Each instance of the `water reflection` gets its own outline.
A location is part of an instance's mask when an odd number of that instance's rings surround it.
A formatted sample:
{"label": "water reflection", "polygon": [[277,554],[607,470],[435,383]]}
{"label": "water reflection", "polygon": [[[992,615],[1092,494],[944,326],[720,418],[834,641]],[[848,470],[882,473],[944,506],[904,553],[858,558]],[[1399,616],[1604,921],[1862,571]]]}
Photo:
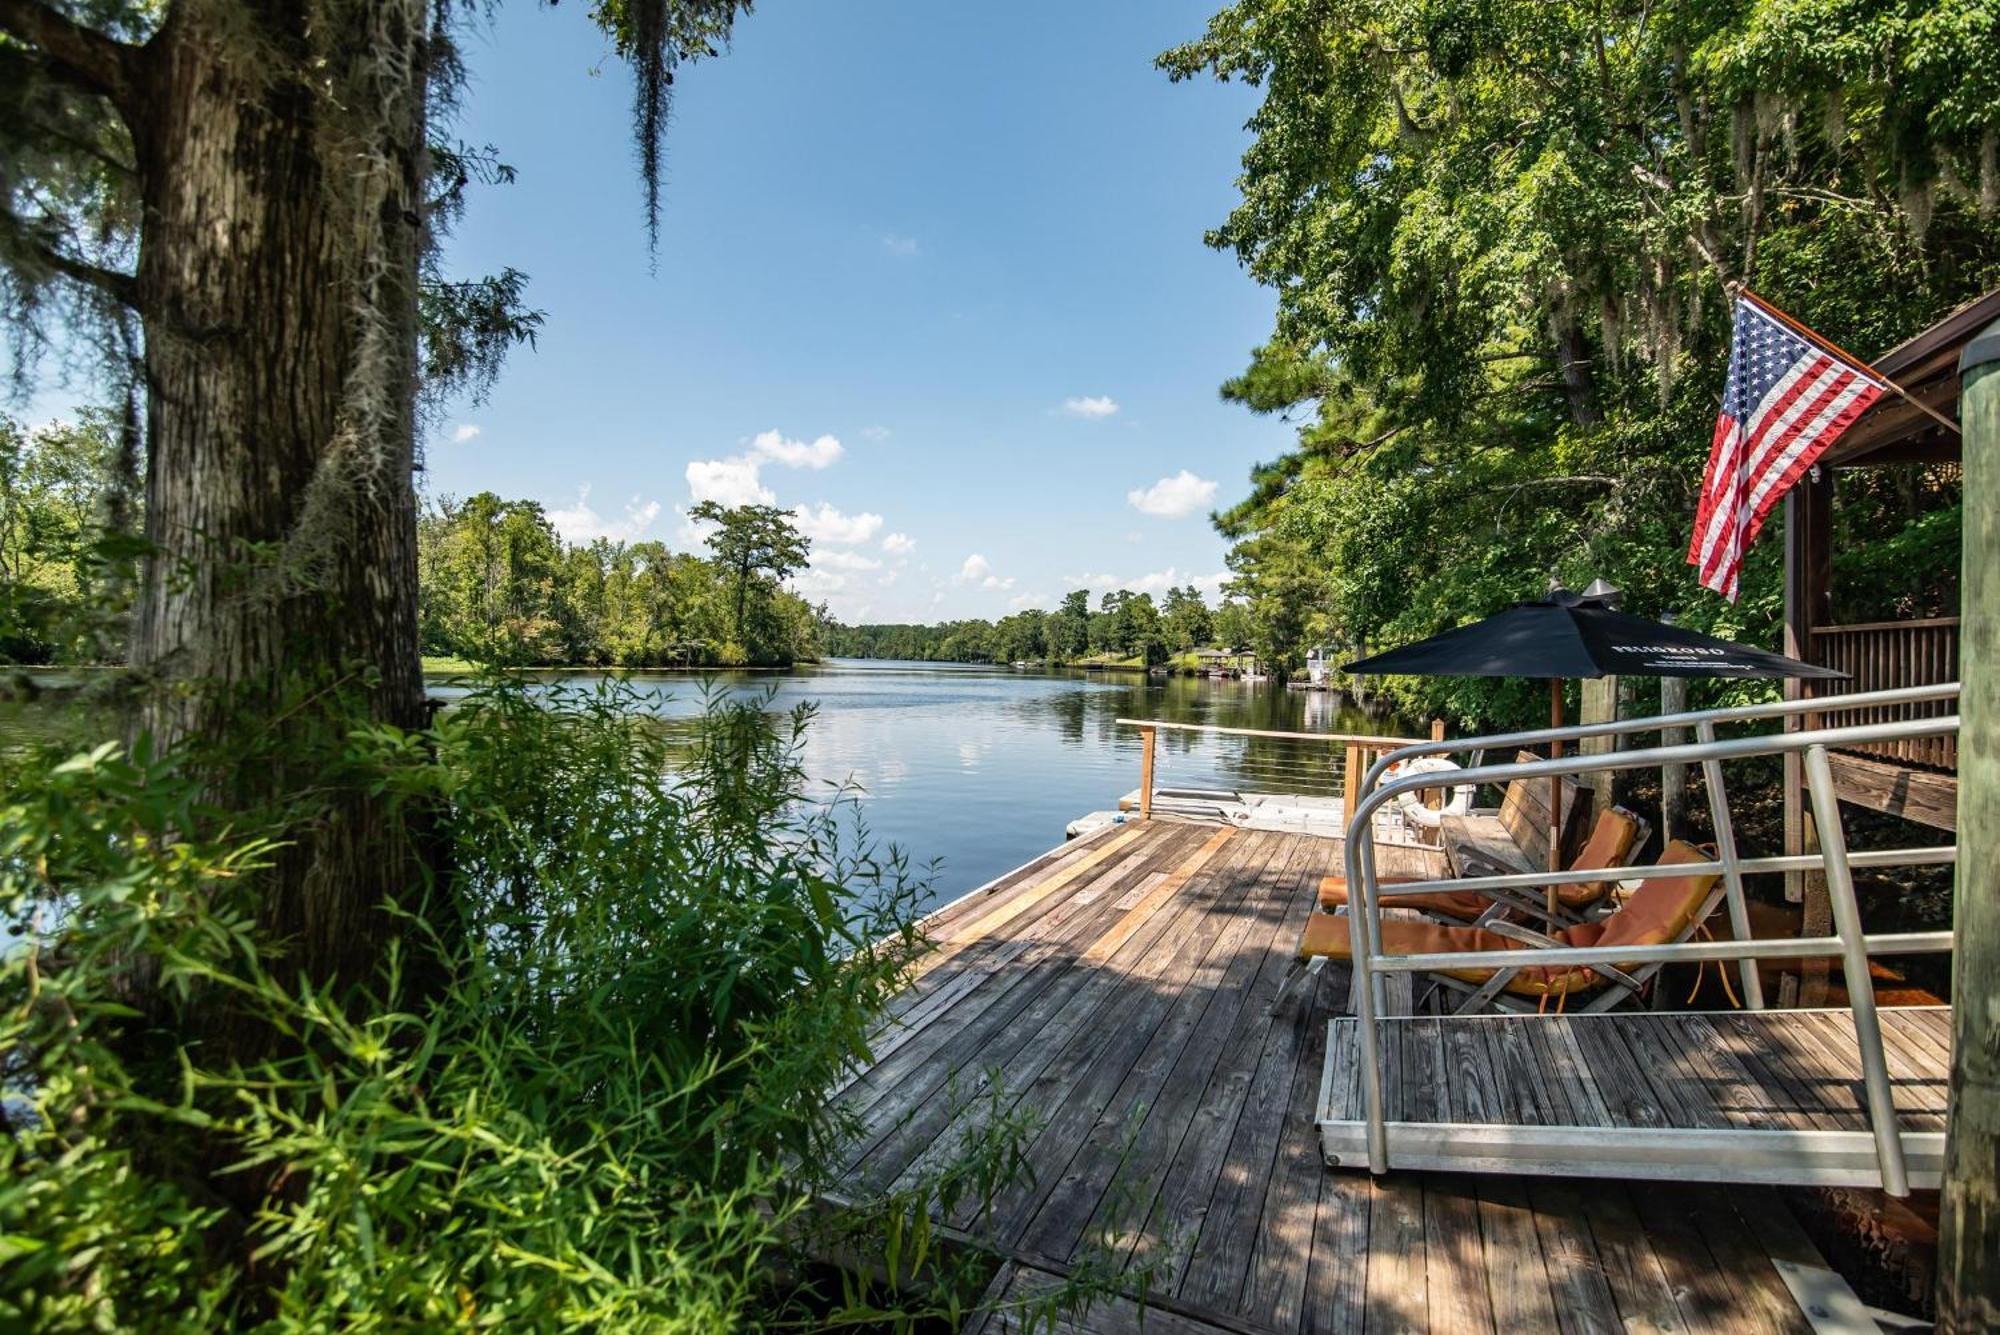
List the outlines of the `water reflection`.
{"label": "water reflection", "polygon": [[[1017,865],[1061,840],[1065,824],[1086,812],[1110,808],[1138,783],[1139,738],[1115,720],[1130,717],[1285,731],[1384,733],[1396,730],[1327,695],[1231,681],[1052,672],[902,663],[839,661],[789,674],[727,674],[711,679],[711,687],[739,696],[771,691],[773,710],[814,700],[820,713],[808,736],[805,764],[815,780],[853,783],[865,790],[864,809],[875,838],[900,845],[918,863],[941,858],[940,895],[955,895]],[[1269,791],[1333,792],[1338,749],[1322,744],[1258,738],[1224,738],[1170,731],[1161,733],[1157,779],[1161,787],[1225,787]],[[700,710],[702,685],[686,676],[652,675],[635,678],[651,689],[652,707],[667,720],[690,717]],[[563,679],[582,686],[594,679],[588,674],[564,674]],[[433,682],[433,694],[450,695],[446,683]]]}

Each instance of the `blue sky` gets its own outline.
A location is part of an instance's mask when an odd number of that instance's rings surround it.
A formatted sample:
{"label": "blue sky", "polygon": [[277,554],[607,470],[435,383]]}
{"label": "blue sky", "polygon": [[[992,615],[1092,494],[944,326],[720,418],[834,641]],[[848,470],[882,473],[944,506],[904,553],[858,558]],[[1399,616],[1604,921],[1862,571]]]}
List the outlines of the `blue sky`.
{"label": "blue sky", "polygon": [[981,5],[845,0],[769,0],[741,21],[727,55],[682,71],[667,148],[666,196],[656,271],[650,273],[629,124],[630,78],[578,7],[506,6],[464,45],[473,78],[458,134],[497,146],[520,180],[477,196],[452,245],[451,266],[462,274],[520,267],[548,321],[536,351],[516,354],[487,404],[454,408],[427,447],[428,490],[461,495],[483,489],[541,500],[572,538],[597,532],[691,542],[682,511],[700,494],[804,507],[817,558],[800,587],[849,620],[929,620],[1053,604],[1069,586],[1215,581],[1226,568],[1206,511],[1244,492],[1247,466],[1284,448],[1290,429],[1219,402],[1215,388],[1269,331],[1273,299],[1201,236],[1231,208],[1253,90],[1207,82],[1173,85],[1151,65],[1155,53],[1202,30],[1211,0]]}
{"label": "blue sky", "polygon": [[[630,123],[630,76],[578,4],[503,6],[462,40],[471,80],[455,133],[517,167],[517,184],[477,191],[448,251],[455,275],[525,270],[531,303],[548,313],[537,350],[518,350],[484,404],[451,404],[425,443],[427,493],[462,496],[483,490],[541,501],[567,537],[660,538],[681,549],[700,545],[684,511],[702,497],[795,506],[814,541],[814,566],[794,582],[847,620],[933,620],[1053,606],[1067,589],[1199,584],[1213,597],[1226,569],[1207,511],[1244,494],[1248,467],[1285,449],[1292,429],[1221,403],[1215,389],[1269,332],[1274,299],[1201,237],[1230,210],[1255,90],[1203,81],[1174,86],[1151,65],[1158,51],[1199,34],[1216,0],[1028,0],[1004,6],[898,0],[767,0],[741,21],[725,56],[681,70],[666,152],[665,202],[656,266],[648,257]],[[67,413],[77,393],[48,379],[27,405],[29,421]]]}

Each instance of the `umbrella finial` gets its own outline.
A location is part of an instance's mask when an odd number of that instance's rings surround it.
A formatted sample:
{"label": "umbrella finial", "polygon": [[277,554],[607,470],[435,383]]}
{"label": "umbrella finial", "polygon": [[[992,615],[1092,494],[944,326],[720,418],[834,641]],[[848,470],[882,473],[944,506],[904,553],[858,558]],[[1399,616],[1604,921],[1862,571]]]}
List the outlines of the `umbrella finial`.
{"label": "umbrella finial", "polygon": [[1595,579],[1583,592],[1583,599],[1597,602],[1607,607],[1615,609],[1622,603],[1622,591],[1600,577]]}

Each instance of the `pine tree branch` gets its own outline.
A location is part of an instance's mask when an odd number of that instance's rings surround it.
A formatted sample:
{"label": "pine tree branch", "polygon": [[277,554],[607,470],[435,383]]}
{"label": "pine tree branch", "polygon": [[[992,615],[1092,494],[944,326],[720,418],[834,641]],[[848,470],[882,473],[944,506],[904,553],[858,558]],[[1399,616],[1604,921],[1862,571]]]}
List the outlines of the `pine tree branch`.
{"label": "pine tree branch", "polygon": [[136,80],[134,66],[141,50],[81,24],[38,0],[0,0],[0,30],[34,47],[44,56],[52,73],[88,91],[102,95],[129,117]]}
{"label": "pine tree branch", "polygon": [[138,310],[138,285],[135,275],[93,264],[57,249],[11,211],[0,210],[0,257],[12,256],[99,291],[127,308]]}

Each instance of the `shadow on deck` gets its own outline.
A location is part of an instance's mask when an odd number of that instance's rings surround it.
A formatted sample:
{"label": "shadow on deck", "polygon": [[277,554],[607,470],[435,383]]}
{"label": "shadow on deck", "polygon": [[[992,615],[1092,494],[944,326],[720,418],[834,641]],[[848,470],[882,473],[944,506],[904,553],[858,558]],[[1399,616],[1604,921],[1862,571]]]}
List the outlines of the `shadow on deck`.
{"label": "shadow on deck", "polygon": [[[836,1095],[859,1119],[838,1194],[859,1200],[917,1181],[950,1160],[987,1118],[1027,1113],[1037,1127],[1025,1147],[1033,1177],[1008,1186],[985,1215],[966,1205],[940,1220],[1003,1261],[994,1296],[1034,1294],[1078,1267],[1124,1274],[1127,1292],[1145,1295],[1145,1329],[1178,1332],[1872,1329],[1848,1288],[1826,1267],[1771,1188],[1402,1171],[1376,1178],[1325,1167],[1316,1122],[1330,1026],[1349,994],[1344,970],[1298,976],[1289,969],[1319,878],[1340,864],[1338,840],[1168,820],[1109,827],[1054,851],[934,915],[929,930],[942,943],[879,1040],[874,1061]],[[1069,1328],[1110,1333],[1138,1329],[1140,1304],[1116,1299],[1096,1306]],[[1012,1330],[1003,1314],[980,1329]]]}

